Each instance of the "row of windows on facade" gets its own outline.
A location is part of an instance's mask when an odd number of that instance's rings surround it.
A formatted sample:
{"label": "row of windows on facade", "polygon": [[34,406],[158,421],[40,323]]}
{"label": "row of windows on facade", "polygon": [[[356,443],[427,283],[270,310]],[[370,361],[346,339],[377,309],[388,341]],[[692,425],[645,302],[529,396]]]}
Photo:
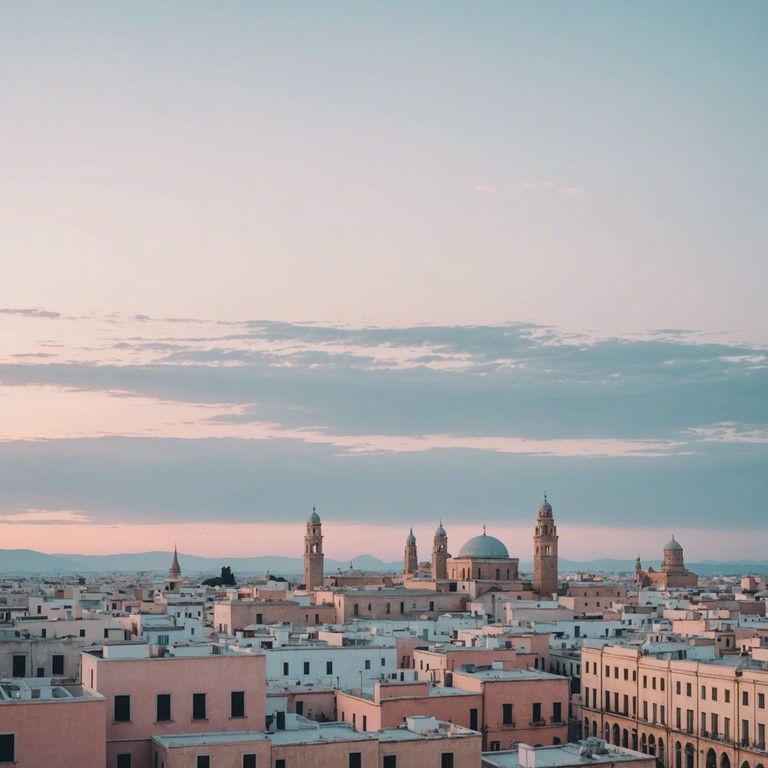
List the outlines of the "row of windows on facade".
{"label": "row of windows on facade", "polygon": [[[307,661],[303,661],[303,675],[311,675],[311,662]],[[333,674],[333,661],[325,661],[325,674],[329,675]],[[290,676],[290,662],[283,662],[283,676]],[[367,671],[371,669],[371,660],[367,658],[364,662],[364,667]],[[380,661],[381,667],[386,666],[386,659],[382,657]]]}
{"label": "row of windows on facade", "polygon": [[[12,677],[27,677],[27,654],[14,654],[12,658]],[[65,658],[63,654],[53,654],[51,658],[51,675],[64,675],[64,666]],[[36,677],[45,677],[45,667],[37,667],[36,672]]]}
{"label": "row of windows on facade", "polygon": [[[131,722],[131,695],[114,695],[113,718],[114,722]],[[156,694],[156,722],[168,722],[172,720],[172,694]],[[207,693],[192,693],[192,720],[205,720],[207,716]],[[230,718],[245,718],[245,691],[232,691],[230,698]]]}
{"label": "row of windows on facade", "polygon": [[[347,764],[348,768],[364,768],[363,764],[362,753],[358,752],[349,752]],[[257,754],[247,753],[242,755],[241,768],[258,768]],[[116,768],[132,768],[132,755],[128,753],[117,754]],[[454,753],[450,752],[441,753],[440,768],[455,768]],[[197,755],[196,760],[196,768],[214,768],[212,757],[208,755]],[[397,768],[397,755],[384,755],[382,759],[382,768]],[[289,768],[287,759],[279,758],[274,761],[274,768]],[[155,752],[154,768],[164,768],[163,762],[159,761],[159,756]],[[12,750],[11,759],[7,760],[3,759],[3,753],[0,753],[0,762],[13,762],[14,758]],[[5,736],[0,734],[0,745]]]}
{"label": "row of windows on facade", "polygon": [[[711,738],[728,742],[732,741],[731,730],[731,718],[722,717],[722,730],[719,713],[700,712],[700,730],[699,735],[706,738]],[[652,724],[666,725],[666,709],[664,705],[651,704],[649,718],[649,702],[643,700],[641,719]],[[683,725],[683,709],[678,706],[675,710],[674,728],[694,734],[695,713],[693,709],[685,709],[685,725]],[[619,706],[619,693],[613,693],[613,707],[611,707],[611,693],[605,692],[604,711],[629,716],[628,696],[623,694],[622,707]],[[750,746],[750,731],[749,720],[741,719],[741,746]],[[766,742],[765,738],[766,724],[758,723],[757,727],[757,740],[753,746],[764,750]],[[583,694],[585,703],[588,708],[591,694],[591,708],[596,710],[596,690],[584,687]],[[637,697],[632,697],[631,717],[637,717]],[[765,709],[764,694],[758,693],[758,708]],[[749,700],[748,692],[742,692],[743,705],[748,705]],[[730,697],[726,696],[725,702],[729,701]],[[718,700],[716,694],[712,700]],[[706,698],[702,691],[702,698]],[[731,692],[726,690],[727,695]]]}
{"label": "row of windows on facade", "polygon": [[[653,734],[641,734],[639,741],[637,730],[632,730],[631,735],[626,728],[620,731],[619,725],[615,724],[611,727],[609,723],[605,723],[604,737],[607,742],[657,757],[659,762],[664,764],[665,760],[664,741],[660,736],[657,741]],[[690,742],[684,745],[679,739],[674,746],[674,768],[683,768],[683,759],[685,755],[685,768],[695,768],[696,753],[694,745]],[[717,753],[711,748],[706,752],[705,768],[718,768]],[[730,758],[726,752],[720,754],[719,768],[730,768]],[[591,731],[593,737],[598,735],[598,724],[596,720],[592,722]],[[590,720],[586,718],[584,724],[585,734],[590,735]],[[749,761],[745,760],[741,763],[741,768],[751,768]],[[754,768],[764,768],[763,764],[758,762]]]}
{"label": "row of windows on facade", "polygon": [[[757,706],[761,709],[765,709],[765,693],[757,692]],[[714,686],[709,686],[711,701],[718,701],[719,689]],[[700,699],[706,701],[708,686],[701,684],[700,689]],[[749,691],[742,691],[742,706],[749,706]],[[729,704],[731,697],[731,689],[724,688],[724,702]],[[685,695],[691,697],[693,693],[692,683],[686,682]],[[682,695],[682,682],[678,680],[675,684],[675,691],[677,695]],[[661,676],[658,680],[658,687],[660,691],[665,691],[665,679]],[[611,665],[605,665],[604,678],[611,678]],[[648,689],[648,675],[642,675],[642,685],[643,689]],[[651,690],[657,689],[657,676],[651,676]],[[620,669],[616,665],[613,669],[613,678],[618,680]],[[629,680],[629,672],[628,668],[623,668],[623,680]],[[585,668],[586,673],[590,671],[590,664],[587,660]],[[632,681],[636,682],[636,672],[632,670]],[[597,663],[593,661],[593,672],[596,672]]]}

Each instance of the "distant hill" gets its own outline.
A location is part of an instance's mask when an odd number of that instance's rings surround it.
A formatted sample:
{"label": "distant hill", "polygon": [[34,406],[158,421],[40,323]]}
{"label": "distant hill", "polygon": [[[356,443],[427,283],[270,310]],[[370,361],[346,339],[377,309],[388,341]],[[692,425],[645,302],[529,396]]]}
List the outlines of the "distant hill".
{"label": "distant hill", "polygon": [[[25,576],[30,575],[72,575],[77,574],[150,571],[148,572],[166,572],[171,565],[173,552],[159,551],[105,555],[48,554],[26,549],[0,550],[0,574]],[[187,575],[218,575],[222,566],[228,565],[237,576],[263,575],[267,573],[289,577],[302,575],[303,563],[301,558],[266,556],[247,558],[228,557],[210,558],[178,553],[182,572]],[[717,575],[740,576],[749,573],[768,574],[768,561],[741,560],[732,562],[706,562],[686,564],[688,568],[702,577]],[[631,573],[634,569],[634,560],[604,559],[582,562],[559,558],[560,573],[578,572],[591,573]],[[364,554],[350,560],[354,570],[385,572],[401,572],[402,561],[385,562],[368,554]],[[325,558],[325,575],[350,569],[350,561],[339,561]],[[533,569],[532,563],[520,563],[520,572],[530,574]],[[643,561],[643,567],[660,568],[660,561]]]}

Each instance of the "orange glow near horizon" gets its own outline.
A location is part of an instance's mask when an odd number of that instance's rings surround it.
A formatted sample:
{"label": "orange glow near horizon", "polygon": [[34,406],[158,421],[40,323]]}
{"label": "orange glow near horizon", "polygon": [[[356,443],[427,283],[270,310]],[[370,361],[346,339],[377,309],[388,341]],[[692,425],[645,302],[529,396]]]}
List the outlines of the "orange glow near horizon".
{"label": "orange glow near horizon", "polygon": [[[45,553],[99,555],[169,551],[176,545],[181,555],[208,557],[246,557],[277,556],[301,558],[303,549],[304,523],[231,523],[215,521],[190,523],[130,524],[92,524],[78,512],[37,513],[28,512],[0,518],[0,531],[4,549],[31,549]],[[660,560],[663,547],[673,533],[685,548],[687,561],[723,558],[718,553],[719,539],[715,532],[695,529],[616,528],[559,525],[560,557],[584,562],[601,558],[633,559],[639,554],[643,560]],[[368,554],[387,562],[396,562],[402,558],[409,524],[382,526],[323,519],[324,549],[327,558],[342,561]],[[528,563],[532,560],[533,526],[501,527],[490,524],[487,532],[504,542],[511,556]],[[465,541],[482,533],[482,525],[453,524],[444,522],[449,538],[449,550],[455,557]],[[436,522],[425,525],[414,525],[420,560],[429,561]],[[730,534],[747,554],[758,535],[754,530]]]}

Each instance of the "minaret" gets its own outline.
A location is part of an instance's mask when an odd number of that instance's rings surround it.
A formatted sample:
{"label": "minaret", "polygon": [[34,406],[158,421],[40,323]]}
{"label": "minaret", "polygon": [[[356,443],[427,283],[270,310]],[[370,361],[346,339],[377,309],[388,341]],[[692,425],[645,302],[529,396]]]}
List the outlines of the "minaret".
{"label": "minaret", "polygon": [[533,589],[541,597],[549,598],[558,591],[558,537],[553,518],[552,507],[548,502],[545,494],[543,504],[539,507],[534,539],[534,572]]}
{"label": "minaret", "polygon": [[174,546],[174,554],[172,563],[168,573],[169,579],[179,579],[181,576],[181,571],[180,566],[178,560],[176,543]]}
{"label": "minaret", "polygon": [[434,581],[447,579],[447,560],[449,556],[447,548],[448,546],[447,535],[443,527],[441,522],[434,534],[432,554],[432,578]]}
{"label": "minaret", "polygon": [[322,529],[321,520],[314,507],[306,525],[304,556],[304,582],[306,590],[310,590],[323,585],[324,571],[324,555],[322,549]]}
{"label": "minaret", "polygon": [[406,540],[404,555],[404,576],[414,575],[418,570],[418,561],[416,540],[411,526],[410,532]]}

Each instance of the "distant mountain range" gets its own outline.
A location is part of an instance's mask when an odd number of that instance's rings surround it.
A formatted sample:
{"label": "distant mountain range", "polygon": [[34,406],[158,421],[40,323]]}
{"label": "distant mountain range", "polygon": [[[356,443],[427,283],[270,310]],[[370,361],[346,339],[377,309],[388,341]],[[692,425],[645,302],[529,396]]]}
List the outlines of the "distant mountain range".
{"label": "distant mountain range", "polygon": [[[166,572],[172,563],[173,553],[164,551],[107,555],[48,554],[26,549],[0,550],[0,574],[25,576],[34,574],[47,575],[66,575],[123,572]],[[271,556],[244,558],[209,558],[179,553],[180,564],[184,575],[218,575],[222,566],[229,566],[236,576],[263,575],[268,572],[273,575],[298,576],[303,572],[302,558]],[[687,564],[688,568],[703,577],[718,575],[738,576],[750,573],[768,574],[768,561],[741,560],[729,562],[707,561]],[[401,572],[403,561],[385,562],[366,553],[347,561],[325,559],[325,575],[348,570],[351,564],[355,570],[385,572]],[[628,573],[634,570],[634,560],[603,559],[581,562],[559,558],[560,573],[578,572],[591,573]],[[660,568],[660,561],[643,561],[643,567]],[[520,563],[520,571],[532,572],[532,563]]]}

